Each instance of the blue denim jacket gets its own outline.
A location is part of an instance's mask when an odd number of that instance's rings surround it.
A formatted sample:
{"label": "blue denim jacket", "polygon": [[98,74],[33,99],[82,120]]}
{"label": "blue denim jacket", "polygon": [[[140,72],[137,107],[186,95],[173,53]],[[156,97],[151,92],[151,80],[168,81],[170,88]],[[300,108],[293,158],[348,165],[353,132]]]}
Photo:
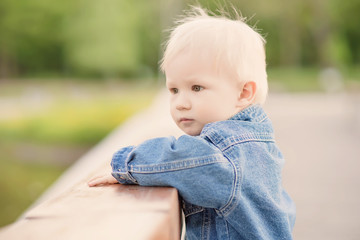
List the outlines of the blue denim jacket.
{"label": "blue denim jacket", "polygon": [[295,221],[295,204],[281,186],[281,171],[285,160],[274,141],[273,128],[271,122],[263,110],[259,105],[253,105],[240,112],[230,119],[205,125],[200,136],[182,136],[177,139],[173,137],[151,139],[136,147],[132,146],[123,148],[114,154],[112,162],[113,175],[121,184],[138,184],[144,186],[171,186],[177,188],[182,199],[182,206],[186,219],[186,239],[193,239],[292,239],[292,231]]}

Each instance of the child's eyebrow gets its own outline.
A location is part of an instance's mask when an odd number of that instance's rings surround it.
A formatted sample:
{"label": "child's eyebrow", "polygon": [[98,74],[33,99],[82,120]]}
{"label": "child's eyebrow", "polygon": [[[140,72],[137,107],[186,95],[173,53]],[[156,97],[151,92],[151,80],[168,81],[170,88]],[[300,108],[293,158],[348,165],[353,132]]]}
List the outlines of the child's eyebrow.
{"label": "child's eyebrow", "polygon": [[194,75],[190,76],[177,79],[174,79],[168,78],[166,82],[166,86],[169,88],[173,88],[177,86],[178,86],[179,82],[186,83],[184,84],[191,85],[207,85],[209,84],[206,80]]}
{"label": "child's eyebrow", "polygon": [[198,85],[204,87],[209,87],[213,85],[214,84],[213,81],[209,81],[209,80],[205,78],[201,78],[195,77],[194,78],[190,78],[186,80],[186,83],[191,86],[196,85]]}
{"label": "child's eyebrow", "polygon": [[192,77],[188,77],[184,78],[172,79],[169,78],[167,79],[166,84],[167,87],[174,87],[180,83],[178,82],[180,82],[188,84],[192,84],[197,83],[200,81],[196,78]]}
{"label": "child's eyebrow", "polygon": [[183,81],[189,84],[200,84],[205,81],[202,80],[202,79],[196,76],[189,76],[191,77],[184,78]]}

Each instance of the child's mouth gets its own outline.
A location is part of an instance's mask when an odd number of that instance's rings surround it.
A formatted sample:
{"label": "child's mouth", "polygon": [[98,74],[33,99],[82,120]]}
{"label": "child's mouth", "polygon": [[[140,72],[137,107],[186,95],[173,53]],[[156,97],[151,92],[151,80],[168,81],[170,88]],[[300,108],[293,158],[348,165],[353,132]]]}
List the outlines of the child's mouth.
{"label": "child's mouth", "polygon": [[180,122],[184,122],[184,123],[193,121],[193,119],[186,118],[182,118],[181,117]]}

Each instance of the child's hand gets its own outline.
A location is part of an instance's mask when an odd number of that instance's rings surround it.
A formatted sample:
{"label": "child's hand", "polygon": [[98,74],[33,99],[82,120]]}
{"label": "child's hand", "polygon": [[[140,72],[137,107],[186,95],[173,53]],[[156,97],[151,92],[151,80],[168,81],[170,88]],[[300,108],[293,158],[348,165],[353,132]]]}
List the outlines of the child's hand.
{"label": "child's hand", "polygon": [[105,174],[107,175],[103,175],[97,176],[89,180],[91,181],[88,182],[88,186],[91,187],[97,186],[100,185],[114,184],[119,182],[110,174]]}

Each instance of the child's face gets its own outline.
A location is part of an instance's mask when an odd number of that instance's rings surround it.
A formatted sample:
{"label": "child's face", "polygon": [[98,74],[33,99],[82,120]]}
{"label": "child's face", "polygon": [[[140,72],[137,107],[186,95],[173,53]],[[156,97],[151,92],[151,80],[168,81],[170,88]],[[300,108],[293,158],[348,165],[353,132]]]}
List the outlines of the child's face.
{"label": "child's face", "polygon": [[231,117],[241,110],[238,106],[238,102],[240,94],[236,81],[232,79],[226,74],[219,74],[209,56],[200,56],[200,54],[186,52],[178,54],[169,64],[166,69],[166,84],[171,94],[170,102],[171,114],[178,127],[187,134],[195,136],[200,134],[205,124],[217,121],[225,120]]}

